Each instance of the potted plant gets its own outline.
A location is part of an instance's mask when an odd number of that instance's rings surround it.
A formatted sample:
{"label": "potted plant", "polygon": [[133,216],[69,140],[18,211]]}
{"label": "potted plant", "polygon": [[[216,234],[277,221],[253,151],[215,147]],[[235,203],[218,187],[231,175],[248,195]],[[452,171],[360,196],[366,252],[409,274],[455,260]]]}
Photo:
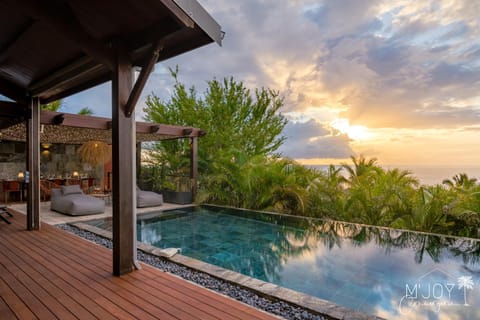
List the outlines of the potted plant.
{"label": "potted plant", "polygon": [[155,191],[162,194],[165,202],[180,204],[188,204],[193,203],[192,183],[190,178],[185,176],[179,176],[171,174],[170,175],[166,174],[164,167],[156,165],[142,167],[142,173],[139,181],[139,185],[142,189]]}
{"label": "potted plant", "polygon": [[163,195],[165,203],[166,202],[180,204],[189,204],[193,202],[193,197],[191,185],[191,179],[188,177],[174,177],[170,176],[164,182],[161,190],[160,191]]}

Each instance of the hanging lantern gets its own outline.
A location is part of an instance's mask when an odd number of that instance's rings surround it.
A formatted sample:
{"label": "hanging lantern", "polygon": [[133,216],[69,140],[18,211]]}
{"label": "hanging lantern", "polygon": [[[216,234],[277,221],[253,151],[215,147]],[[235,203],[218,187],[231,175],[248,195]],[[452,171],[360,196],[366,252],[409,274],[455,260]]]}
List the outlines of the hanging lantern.
{"label": "hanging lantern", "polygon": [[110,161],[111,157],[111,151],[109,147],[105,142],[97,141],[90,141],[85,143],[77,150],[77,154],[78,154],[81,161],[93,166],[102,165]]}

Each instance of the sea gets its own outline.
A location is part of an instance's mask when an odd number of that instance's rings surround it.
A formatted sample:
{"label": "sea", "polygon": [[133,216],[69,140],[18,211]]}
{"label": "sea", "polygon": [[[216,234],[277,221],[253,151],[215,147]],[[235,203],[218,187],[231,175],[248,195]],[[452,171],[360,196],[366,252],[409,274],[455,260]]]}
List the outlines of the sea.
{"label": "sea", "polygon": [[[432,166],[419,166],[411,165],[413,166],[397,165],[383,165],[382,167],[385,169],[392,169],[397,168],[410,171],[412,175],[419,179],[420,183],[426,185],[432,185],[441,184],[443,180],[447,179],[451,179],[454,175],[462,173],[466,173],[470,178],[476,178],[480,183],[480,167],[464,167],[452,166],[448,167]],[[310,167],[325,171],[328,169],[329,165],[311,165]]]}

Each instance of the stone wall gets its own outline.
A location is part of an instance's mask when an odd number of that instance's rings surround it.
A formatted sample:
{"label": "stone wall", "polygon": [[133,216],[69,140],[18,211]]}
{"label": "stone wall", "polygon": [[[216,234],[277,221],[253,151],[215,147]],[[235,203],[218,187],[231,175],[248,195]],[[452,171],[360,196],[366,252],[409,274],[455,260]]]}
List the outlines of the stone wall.
{"label": "stone wall", "polygon": [[18,172],[25,171],[26,165],[25,143],[17,142],[8,142],[2,141],[0,144],[0,180],[9,179],[17,179]]}
{"label": "stone wall", "polygon": [[[75,170],[82,176],[96,177],[101,178],[103,175],[103,168],[94,168],[90,165],[81,163],[77,155],[76,151],[80,145],[50,144],[42,144],[40,156],[41,160],[40,168],[41,176],[47,178],[65,178],[70,177]],[[19,142],[2,141],[0,144],[0,179],[16,179],[19,171],[26,171],[26,154],[25,143]]]}

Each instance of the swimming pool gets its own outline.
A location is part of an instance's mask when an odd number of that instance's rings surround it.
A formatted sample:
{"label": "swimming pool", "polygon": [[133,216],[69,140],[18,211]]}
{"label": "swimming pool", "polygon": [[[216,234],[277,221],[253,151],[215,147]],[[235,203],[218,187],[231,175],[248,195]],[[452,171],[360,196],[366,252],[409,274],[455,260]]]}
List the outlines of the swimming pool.
{"label": "swimming pool", "polygon": [[[310,295],[353,309],[391,319],[480,319],[480,242],[472,239],[455,238],[343,223],[273,214],[206,206],[138,216],[137,235],[138,240],[160,248],[181,248],[181,254],[193,258]],[[108,230],[110,221],[98,220],[89,223]]]}

